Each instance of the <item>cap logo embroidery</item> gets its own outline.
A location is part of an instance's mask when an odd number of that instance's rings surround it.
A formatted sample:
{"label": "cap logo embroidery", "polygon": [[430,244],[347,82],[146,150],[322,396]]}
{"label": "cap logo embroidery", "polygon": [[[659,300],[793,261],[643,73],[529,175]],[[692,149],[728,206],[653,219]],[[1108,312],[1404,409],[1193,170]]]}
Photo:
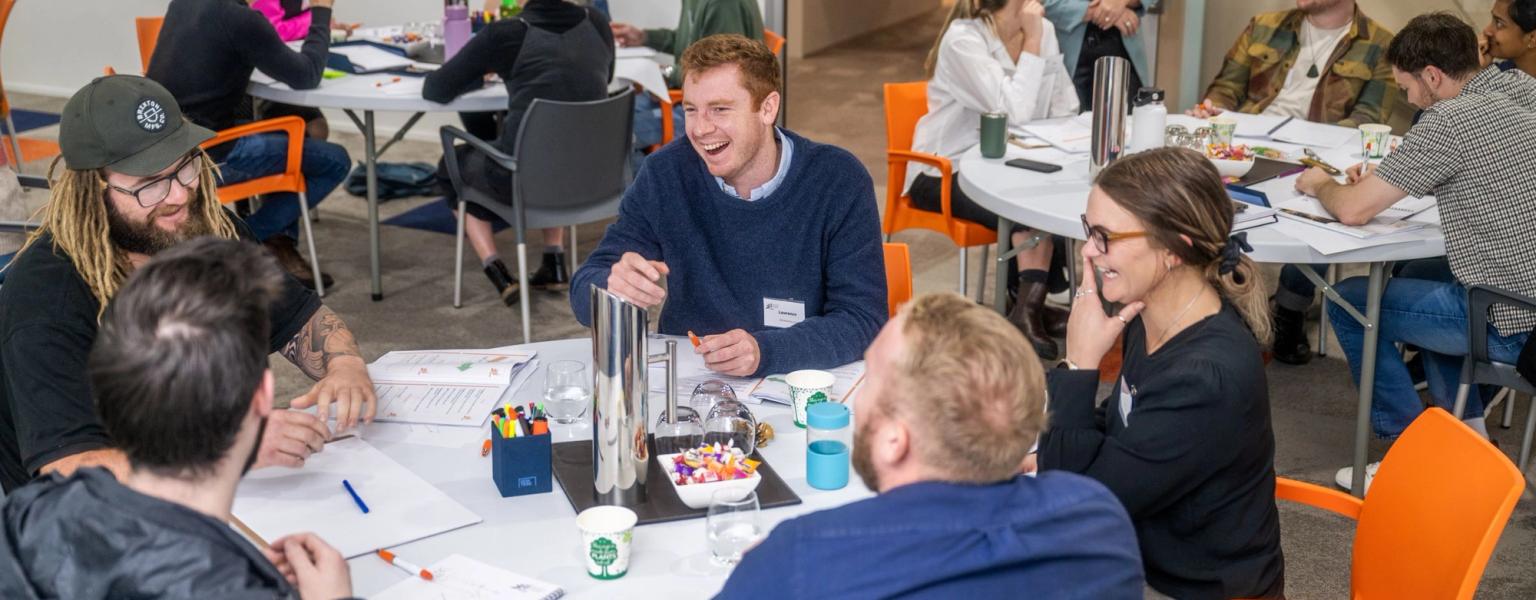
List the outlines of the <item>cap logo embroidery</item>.
{"label": "cap logo embroidery", "polygon": [[167,119],[165,110],[159,103],[152,99],[145,99],[138,104],[135,117],[139,126],[143,129],[150,132],[156,132],[164,128]]}

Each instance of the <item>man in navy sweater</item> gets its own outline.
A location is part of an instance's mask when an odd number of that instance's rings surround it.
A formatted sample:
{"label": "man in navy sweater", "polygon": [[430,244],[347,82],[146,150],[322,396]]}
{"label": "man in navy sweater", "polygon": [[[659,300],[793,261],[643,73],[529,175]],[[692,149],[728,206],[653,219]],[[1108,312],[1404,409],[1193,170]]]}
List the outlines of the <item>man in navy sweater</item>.
{"label": "man in navy sweater", "polygon": [[686,74],[683,103],[687,116],[687,137],[650,156],[621,204],[619,218],[572,280],[571,305],[578,320],[590,327],[590,285],[597,285],[646,308],[668,301],[659,321],[660,333],[678,335],[691,331],[705,335],[697,349],[711,370],[729,375],[754,376],[806,368],[829,368],[857,360],[888,318],[878,211],[869,174],[849,152],[773,127],[779,108],[779,69],[776,58],[761,43],[736,35],[715,35],[691,45],[681,59]]}
{"label": "man in navy sweater", "polygon": [[1125,509],[1105,486],[1087,477],[1054,470],[1036,478],[1017,475],[1046,418],[1044,375],[1030,344],[1004,317],[954,293],[923,295],[907,304],[877,338],[867,353],[867,387],[856,398],[852,466],[877,497],[781,522],[761,544],[747,552],[719,594],[719,599],[876,598],[1043,598],[1142,599],[1143,573],[1135,532]]}

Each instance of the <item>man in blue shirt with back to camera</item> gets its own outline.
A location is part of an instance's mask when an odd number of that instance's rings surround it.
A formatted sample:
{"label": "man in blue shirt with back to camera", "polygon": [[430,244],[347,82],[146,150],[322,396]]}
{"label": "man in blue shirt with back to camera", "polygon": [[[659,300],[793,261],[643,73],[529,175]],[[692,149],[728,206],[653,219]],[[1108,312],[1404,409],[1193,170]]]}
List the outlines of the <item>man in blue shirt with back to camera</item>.
{"label": "man in blue shirt with back to camera", "polygon": [[668,300],[659,322],[659,332],[679,336],[692,330],[705,335],[696,350],[711,370],[733,376],[757,376],[809,368],[829,368],[856,361],[887,319],[886,287],[878,211],[869,174],[852,154],[834,146],[820,144],[774,126],[780,104],[778,61],[761,42],[723,33],[694,42],[682,56],[687,135],[650,156],[622,201],[618,218],[572,280],[571,305],[577,319],[590,327],[590,286],[596,285],[647,309]]}
{"label": "man in blue shirt with back to camera", "polygon": [[1108,489],[1087,477],[1055,470],[1035,478],[1017,475],[1046,420],[1044,374],[1032,347],[1005,318],[955,293],[924,295],[907,304],[881,332],[866,355],[868,385],[856,398],[853,467],[877,497],[781,522],[760,545],[746,553],[717,598],[731,600],[746,598],[1025,598],[1142,599],[1144,578],[1136,537],[1128,514]]}

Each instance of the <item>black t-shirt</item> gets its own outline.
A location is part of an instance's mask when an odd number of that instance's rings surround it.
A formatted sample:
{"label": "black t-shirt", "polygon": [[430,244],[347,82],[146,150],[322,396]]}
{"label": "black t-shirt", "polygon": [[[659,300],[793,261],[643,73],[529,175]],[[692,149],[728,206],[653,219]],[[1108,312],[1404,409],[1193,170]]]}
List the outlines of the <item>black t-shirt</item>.
{"label": "black t-shirt", "polygon": [[296,53],[284,43],[264,15],[248,6],[243,0],[174,0],[170,3],[146,76],[162,84],[176,99],[186,117],[194,123],[215,130],[225,129],[251,119],[246,92],[253,70],[257,69],[294,89],[312,89],[319,85],[327,60],[330,38],[331,8],[311,7],[311,25],[300,51]]}
{"label": "black t-shirt", "polygon": [[[98,302],[65,253],[54,248],[51,236],[45,236],[15,258],[0,292],[0,484],[8,492],[27,482],[44,465],[70,455],[109,446],[106,433],[96,416],[85,362],[98,330]],[[283,295],[269,308],[272,322],[270,349],[278,352],[299,333],[322,304],[317,296],[290,276],[286,276]],[[254,238],[243,223],[236,220],[242,239],[252,242]]]}

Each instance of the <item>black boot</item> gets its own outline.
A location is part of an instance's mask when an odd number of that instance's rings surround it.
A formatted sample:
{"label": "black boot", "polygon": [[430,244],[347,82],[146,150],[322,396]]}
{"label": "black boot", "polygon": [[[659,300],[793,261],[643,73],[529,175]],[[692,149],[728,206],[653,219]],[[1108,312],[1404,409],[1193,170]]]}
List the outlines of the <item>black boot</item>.
{"label": "black boot", "polygon": [[1039,357],[1044,360],[1055,360],[1058,356],[1057,344],[1047,332],[1041,321],[1041,315],[1047,291],[1047,284],[1043,282],[1021,281],[1017,301],[1007,317],[1024,335],[1034,348]]}
{"label": "black boot", "polygon": [[497,290],[506,306],[512,306],[519,302],[520,298],[518,280],[510,274],[505,264],[499,258],[483,268],[485,273]]}
{"label": "black boot", "polygon": [[[296,279],[305,287],[312,290],[316,288],[311,265],[298,250],[296,240],[286,235],[279,234],[270,238],[263,243],[264,247],[275,257],[282,268]],[[334,284],[333,278],[327,273],[321,272],[323,285],[328,289]]]}
{"label": "black boot", "polygon": [[1312,350],[1305,331],[1305,313],[1276,306],[1273,312],[1274,339],[1272,351],[1275,359],[1283,363],[1294,365],[1307,364],[1312,357]]}
{"label": "black boot", "polygon": [[563,291],[569,288],[569,274],[566,265],[564,253],[551,253],[545,252],[543,256],[542,265],[530,278],[529,283],[533,288],[551,291]]}
{"label": "black boot", "polygon": [[1070,314],[1068,310],[1047,304],[1042,306],[1041,321],[1045,331],[1049,335],[1054,338],[1065,338],[1067,334],[1067,330]]}

